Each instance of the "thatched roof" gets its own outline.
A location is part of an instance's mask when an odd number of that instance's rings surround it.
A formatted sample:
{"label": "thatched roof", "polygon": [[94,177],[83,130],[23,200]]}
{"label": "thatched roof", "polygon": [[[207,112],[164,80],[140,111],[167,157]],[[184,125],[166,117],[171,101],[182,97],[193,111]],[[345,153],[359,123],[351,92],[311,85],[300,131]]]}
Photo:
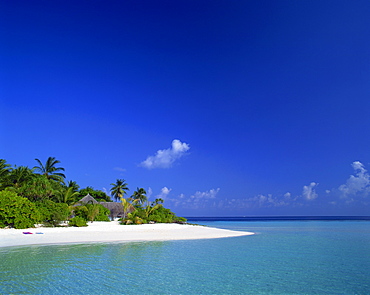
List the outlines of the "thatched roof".
{"label": "thatched roof", "polygon": [[90,204],[97,204],[98,202],[89,194],[86,195],[86,196],[81,199],[76,203],[77,205]]}
{"label": "thatched roof", "polygon": [[124,215],[123,205],[121,203],[113,202],[99,202],[99,204],[100,204],[106,208],[110,210],[112,218],[114,218],[119,217],[117,216],[123,217]]}

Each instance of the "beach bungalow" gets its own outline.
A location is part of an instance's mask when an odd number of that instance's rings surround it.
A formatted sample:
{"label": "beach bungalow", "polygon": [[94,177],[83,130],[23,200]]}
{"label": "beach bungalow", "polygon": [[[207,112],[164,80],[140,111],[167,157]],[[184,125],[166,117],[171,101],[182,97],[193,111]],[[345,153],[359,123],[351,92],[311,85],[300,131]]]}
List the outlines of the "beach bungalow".
{"label": "beach bungalow", "polygon": [[113,220],[117,218],[121,218],[124,217],[124,209],[122,204],[121,203],[113,202],[99,202],[94,199],[90,194],[88,194],[76,203],[75,206],[79,206],[87,204],[99,204],[111,211],[110,212],[110,219]]}

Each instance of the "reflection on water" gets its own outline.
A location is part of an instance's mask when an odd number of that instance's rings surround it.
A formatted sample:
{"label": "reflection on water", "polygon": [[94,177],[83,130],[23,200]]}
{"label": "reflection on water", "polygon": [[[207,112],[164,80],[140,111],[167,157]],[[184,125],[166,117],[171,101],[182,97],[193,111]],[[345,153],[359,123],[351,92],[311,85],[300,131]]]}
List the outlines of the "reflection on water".
{"label": "reflection on water", "polygon": [[[106,244],[100,243],[80,245],[61,245],[0,248],[1,261],[0,268],[0,294],[16,293],[39,294],[41,289],[43,293],[69,292],[72,290],[97,294],[99,289],[104,289],[124,279],[129,284],[131,275],[144,266],[146,261],[156,261],[163,251],[163,246],[166,242],[139,242],[135,243],[126,243]],[[96,280],[100,282],[101,286],[96,286]]]}
{"label": "reflection on water", "polygon": [[205,224],[224,228],[258,232],[258,235],[232,238],[184,241],[146,242],[102,244],[35,246],[0,248],[0,294],[240,294],[366,294],[370,288],[370,254],[370,222],[320,222],[316,221],[296,222],[214,222]]}

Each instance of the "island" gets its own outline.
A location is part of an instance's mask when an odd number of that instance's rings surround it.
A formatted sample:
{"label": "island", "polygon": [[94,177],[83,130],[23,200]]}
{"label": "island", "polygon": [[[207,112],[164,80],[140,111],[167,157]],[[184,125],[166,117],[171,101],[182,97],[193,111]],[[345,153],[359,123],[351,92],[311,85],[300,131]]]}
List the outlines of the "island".
{"label": "island", "polygon": [[128,191],[127,183],[122,179],[118,179],[112,184],[111,195],[115,201],[110,198],[105,192],[88,187],[82,189],[73,181],[65,182],[64,168],[55,166],[61,162],[50,156],[44,164],[36,158],[38,165],[31,169],[25,166],[11,166],[4,159],[0,159],[0,247],[46,244],[109,242],[158,241],[219,238],[252,235],[253,233],[228,230],[188,224],[186,218],[177,216],[169,209],[163,206],[164,200],[160,198],[150,202],[143,188],[137,188],[131,196],[125,197]]}

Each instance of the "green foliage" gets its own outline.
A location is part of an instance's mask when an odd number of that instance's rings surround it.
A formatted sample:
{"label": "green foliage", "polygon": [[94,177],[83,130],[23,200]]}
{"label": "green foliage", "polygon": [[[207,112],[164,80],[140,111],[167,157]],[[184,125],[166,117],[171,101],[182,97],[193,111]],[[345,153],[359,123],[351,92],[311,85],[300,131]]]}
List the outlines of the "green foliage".
{"label": "green foliage", "polygon": [[145,214],[144,214],[142,209],[138,209],[131,213],[127,214],[127,217],[122,220],[121,223],[122,224],[126,225],[133,224],[139,224],[148,223],[146,219],[143,218],[145,218]]}
{"label": "green foliage", "polygon": [[49,157],[44,165],[39,159],[34,159],[38,162],[39,166],[34,166],[35,171],[39,172],[44,175],[49,179],[51,179],[58,182],[64,183],[65,175],[59,171],[64,171],[65,169],[60,167],[56,167],[56,163],[57,164],[61,163],[54,157]]}
{"label": "green foliage", "polygon": [[74,187],[66,187],[56,192],[56,200],[61,203],[71,204],[75,202],[76,197],[78,194],[78,192],[74,191]]}
{"label": "green foliage", "polygon": [[8,191],[0,191],[0,227],[13,227],[19,229],[25,228],[34,227],[35,223],[40,220],[40,215],[34,203],[31,202],[27,199],[17,195],[15,192]]}
{"label": "green foliage", "polygon": [[16,190],[18,188],[24,183],[30,181],[35,175],[33,172],[33,170],[25,166],[18,166],[20,167],[14,166],[16,167],[9,172],[11,173],[6,174],[3,179],[2,182],[2,188],[12,187]]}
{"label": "green foliage", "polygon": [[136,210],[132,203],[131,204],[130,199],[127,199],[123,197],[121,198],[121,202],[123,206],[124,216],[128,216],[126,215]]}
{"label": "green foliage", "polygon": [[156,198],[154,202],[152,202],[151,206],[154,206],[158,204],[163,204],[164,202],[165,201],[161,198]]}
{"label": "green foliage", "polygon": [[92,222],[94,221],[96,216],[98,215],[99,211],[99,204],[87,204],[86,206],[88,210],[87,216],[88,220]]}
{"label": "green foliage", "polygon": [[57,182],[49,178],[45,175],[35,174],[32,169],[24,166],[20,166],[14,168],[8,173],[0,180],[1,184],[0,188],[10,190],[16,192],[19,196],[26,197],[32,201],[40,201],[44,199],[56,198],[59,193],[65,190],[63,185],[59,182]]}
{"label": "green foliage", "polygon": [[111,212],[106,208],[99,204],[87,204],[83,206],[77,206],[73,207],[73,213],[75,216],[70,220],[69,224],[72,226],[81,226],[82,220],[86,223],[86,221],[110,221],[108,216]]}
{"label": "green foliage", "polygon": [[6,180],[11,171],[11,166],[5,162],[7,161],[3,159],[0,159],[0,186],[1,188],[3,184]]}
{"label": "green foliage", "polygon": [[106,208],[99,204],[87,204],[83,206],[77,206],[73,207],[73,214],[74,216],[83,218],[84,220],[93,221],[110,221],[108,217],[110,213],[109,209]]}
{"label": "green foliage", "polygon": [[73,193],[74,192],[78,192],[79,188],[80,188],[78,184],[77,185],[76,181],[72,181],[72,180],[68,182],[68,188],[72,188]]}
{"label": "green foliage", "polygon": [[70,209],[66,203],[56,203],[50,200],[45,200],[41,202],[37,202],[36,205],[40,213],[40,221],[44,223],[45,225],[58,226],[62,221],[66,221],[70,215],[71,213]]}
{"label": "green foliage", "polygon": [[170,223],[174,222],[174,217],[175,217],[174,213],[172,213],[170,209],[167,209],[162,206],[150,214],[149,219],[151,221],[157,222],[160,223]]}
{"label": "green foliage", "polygon": [[72,218],[69,222],[69,226],[82,227],[88,226],[87,225],[87,223],[85,219],[79,216],[76,216]]}
{"label": "green foliage", "polygon": [[[31,169],[25,166],[21,166],[12,168],[4,159],[0,159],[0,190],[2,194],[2,199],[0,203],[0,227],[10,226],[18,228],[32,226],[36,223],[42,222],[49,225],[56,226],[62,221],[67,220],[71,213],[76,218],[72,223],[80,223],[80,220],[101,221],[109,221],[110,210],[98,204],[88,204],[84,206],[68,207],[89,194],[99,202],[111,202],[110,197],[105,192],[88,187],[78,191],[79,187],[75,181],[69,181],[67,186],[64,182],[65,177],[63,173],[64,169],[56,166],[61,162],[50,156],[44,165],[39,159],[35,159],[39,165]],[[152,222],[186,222],[186,219],[178,217],[168,209],[163,208],[163,199],[157,199],[150,204],[147,200],[146,191],[142,188],[138,188],[131,197],[124,198],[129,190],[125,179],[118,179],[112,184],[111,195],[122,202],[125,218],[122,223],[129,224],[138,224]],[[39,174],[34,173],[36,170]]]}
{"label": "green foliage", "polygon": [[122,199],[129,189],[127,186],[127,184],[124,179],[118,179],[117,178],[116,183],[111,183],[112,186],[111,191],[111,195],[117,200],[118,200]]}
{"label": "green foliage", "polygon": [[144,188],[137,188],[137,189],[133,194],[131,197],[132,200],[136,202],[137,206],[136,204],[135,207],[139,207],[143,205],[147,200],[146,192]]}
{"label": "green foliage", "polygon": [[73,206],[73,210],[72,214],[76,217],[80,217],[84,219],[84,220],[88,220],[88,210],[86,206],[75,206],[74,208]]}
{"label": "green foliage", "polygon": [[39,175],[35,174],[29,181],[22,182],[16,190],[19,195],[26,197],[30,200],[35,202],[53,198],[53,199],[57,199],[57,195],[65,188],[59,183],[49,179],[44,175]]}
{"label": "green foliage", "polygon": [[110,210],[99,204],[97,204],[99,209],[99,211],[97,215],[95,217],[94,221],[110,221],[109,217],[108,217],[110,214]]}
{"label": "green foliage", "polygon": [[173,222],[182,224],[187,223],[187,219],[183,217],[179,217],[175,216],[175,218]]}
{"label": "green foliage", "polygon": [[138,208],[133,212],[128,214],[127,217],[122,220],[122,224],[137,224],[153,222],[158,223],[186,223],[186,219],[182,217],[178,217],[169,209],[163,207],[162,204],[154,204],[157,202],[153,202],[150,206],[149,204],[144,208]]}

